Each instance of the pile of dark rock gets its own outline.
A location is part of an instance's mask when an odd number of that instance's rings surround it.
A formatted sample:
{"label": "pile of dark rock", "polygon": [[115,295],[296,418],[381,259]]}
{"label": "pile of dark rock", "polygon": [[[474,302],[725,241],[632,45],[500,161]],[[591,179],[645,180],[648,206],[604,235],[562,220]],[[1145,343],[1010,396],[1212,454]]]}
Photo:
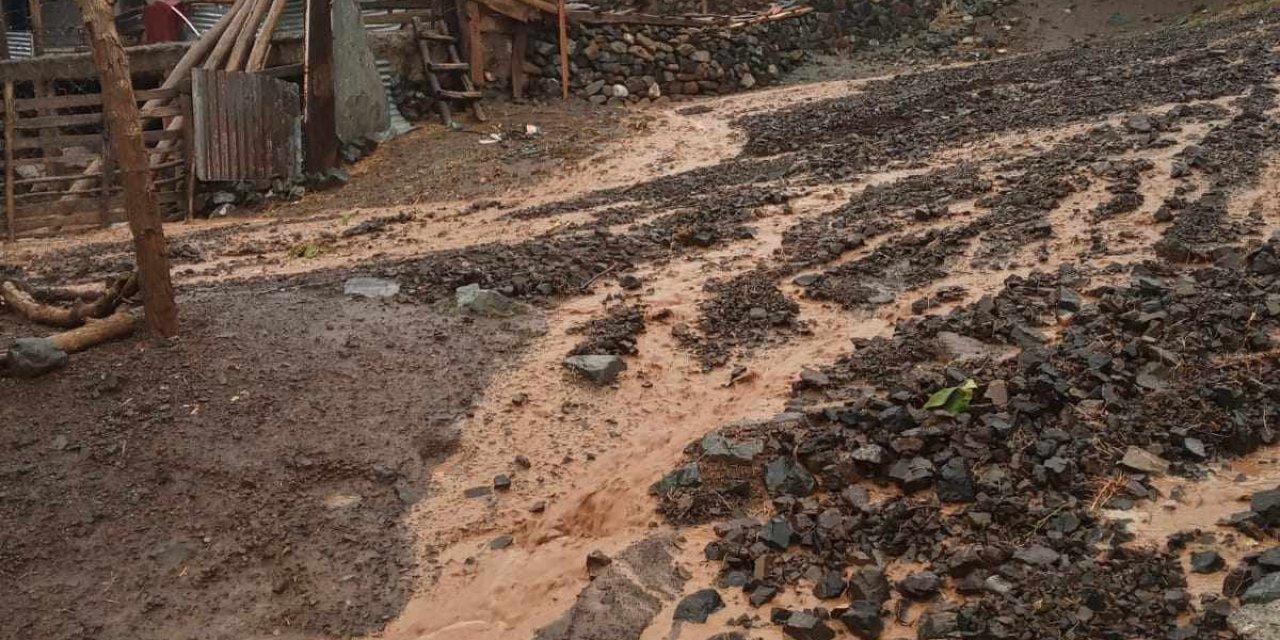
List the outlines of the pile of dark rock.
{"label": "pile of dark rock", "polygon": [[799,318],[799,306],[780,291],[773,276],[765,270],[754,270],[727,280],[709,280],[703,288],[711,296],[699,305],[700,315],[696,330],[680,324],[672,329],[683,345],[697,353],[704,367],[709,370],[726,364],[731,356],[805,331],[805,325]]}
{"label": "pile of dark rock", "polygon": [[[726,94],[774,83],[785,73],[805,61],[810,51],[821,48],[828,16],[815,12],[777,21],[742,26],[672,27],[645,25],[574,25],[570,49],[570,92],[599,104],[647,103],[677,96]],[[532,87],[550,96],[561,93],[558,51],[554,31],[535,33],[529,56]]]}
{"label": "pile of dark rock", "polygon": [[644,308],[640,306],[620,304],[609,309],[604,317],[595,319],[571,329],[572,333],[582,334],[584,339],[570,351],[570,356],[597,354],[620,356],[633,355],[637,353],[636,336],[645,330]]}
{"label": "pile of dark rock", "polygon": [[[740,589],[746,602],[761,607],[783,588],[807,588],[832,606],[804,611],[774,610],[767,619],[793,638],[830,638],[839,624],[861,638],[878,638],[888,615],[904,620],[909,602],[928,602],[916,628],[920,638],[979,637],[1104,637],[1233,638],[1227,619],[1236,602],[1263,603],[1280,597],[1269,555],[1248,558],[1220,594],[1191,598],[1177,557],[1172,551],[1137,548],[1121,522],[1100,517],[1100,509],[1124,509],[1159,496],[1150,479],[1163,474],[1197,477],[1205,462],[1242,455],[1277,441],[1280,398],[1273,337],[1280,328],[1280,272],[1272,268],[1280,247],[1279,237],[1234,250],[1239,258],[1193,271],[1159,262],[1136,266],[1127,285],[1090,287],[1087,277],[1071,269],[1009,280],[1002,292],[942,316],[902,320],[892,338],[857,341],[853,353],[797,384],[787,410],[770,421],[731,425],[687,448],[697,474],[683,466],[654,488],[662,511],[677,523],[722,520],[705,556],[723,565],[718,587]],[[1280,515],[1280,495],[1264,491],[1238,519],[1242,526],[1273,526]],[[920,566],[894,582],[884,572],[898,562]],[[761,520],[742,517],[764,501],[773,514]]]}

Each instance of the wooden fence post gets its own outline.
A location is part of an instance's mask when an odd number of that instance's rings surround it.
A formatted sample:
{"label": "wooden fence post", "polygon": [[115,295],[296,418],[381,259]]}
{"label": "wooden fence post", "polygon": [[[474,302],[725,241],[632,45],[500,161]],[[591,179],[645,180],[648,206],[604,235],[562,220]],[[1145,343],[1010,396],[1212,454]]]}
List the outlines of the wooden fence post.
{"label": "wooden fence post", "polygon": [[14,159],[15,125],[16,113],[13,82],[9,81],[4,83],[4,136],[5,158],[5,212],[7,223],[8,238],[11,243],[16,239],[16,225],[14,184],[15,176]]}
{"label": "wooden fence post", "polygon": [[194,209],[194,196],[196,184],[195,165],[196,161],[195,140],[193,105],[191,93],[185,92],[180,95],[180,105],[182,113],[182,127],[185,162],[184,166],[185,176],[185,195],[184,199],[185,219],[189,222],[193,219]]}
{"label": "wooden fence post", "polygon": [[305,107],[304,117],[305,157],[306,169],[310,172],[321,172],[338,166],[338,154],[336,124],[336,111],[333,72],[333,38],[330,0],[306,0],[304,43],[305,52],[304,73]]}

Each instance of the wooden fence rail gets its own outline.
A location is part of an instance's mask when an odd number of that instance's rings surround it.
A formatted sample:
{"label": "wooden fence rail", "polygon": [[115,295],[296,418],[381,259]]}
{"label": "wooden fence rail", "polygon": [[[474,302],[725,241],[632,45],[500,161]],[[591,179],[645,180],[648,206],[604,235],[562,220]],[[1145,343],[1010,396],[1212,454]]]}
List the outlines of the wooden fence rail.
{"label": "wooden fence rail", "polygon": [[[127,220],[124,200],[102,114],[102,99],[98,93],[18,98],[15,82],[4,82],[4,135],[3,166],[4,188],[3,228],[9,240],[45,229],[57,230],[85,226],[103,226]],[[192,115],[190,95],[177,89],[152,89],[136,91],[137,102],[164,101],[168,103],[141,111],[142,134],[149,153],[152,183],[164,213],[183,213],[190,218],[194,188],[190,131]],[[182,127],[165,128],[181,116]]]}

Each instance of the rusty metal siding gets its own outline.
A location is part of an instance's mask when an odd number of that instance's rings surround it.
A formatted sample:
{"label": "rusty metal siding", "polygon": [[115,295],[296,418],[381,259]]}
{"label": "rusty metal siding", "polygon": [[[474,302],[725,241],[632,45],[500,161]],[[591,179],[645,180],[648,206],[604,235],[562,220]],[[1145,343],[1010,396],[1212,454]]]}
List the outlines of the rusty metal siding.
{"label": "rusty metal siding", "polygon": [[279,177],[292,177],[300,145],[296,122],[302,114],[298,87],[292,83],[252,73],[193,70],[194,127],[197,177],[203,181],[264,180]]}

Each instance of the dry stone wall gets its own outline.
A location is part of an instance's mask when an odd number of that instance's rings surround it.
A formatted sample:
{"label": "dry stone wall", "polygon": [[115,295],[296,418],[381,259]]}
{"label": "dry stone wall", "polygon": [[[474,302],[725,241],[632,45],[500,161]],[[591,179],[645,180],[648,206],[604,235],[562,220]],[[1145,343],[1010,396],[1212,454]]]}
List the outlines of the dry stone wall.
{"label": "dry stone wall", "polygon": [[[973,23],[1014,0],[812,0],[813,12],[773,21],[739,26],[674,27],[627,24],[606,25],[574,24],[571,30],[570,57],[570,93],[597,103],[629,103],[658,101],[686,96],[725,94],[774,83],[817,51],[862,47],[916,35],[919,45],[936,50],[957,43],[971,31]],[[555,31],[550,27],[535,33],[527,66],[534,94],[557,95],[561,92],[559,62]],[[720,13],[731,14],[741,8],[730,0],[719,0]],[[662,0],[656,6],[673,10],[684,0]]]}

